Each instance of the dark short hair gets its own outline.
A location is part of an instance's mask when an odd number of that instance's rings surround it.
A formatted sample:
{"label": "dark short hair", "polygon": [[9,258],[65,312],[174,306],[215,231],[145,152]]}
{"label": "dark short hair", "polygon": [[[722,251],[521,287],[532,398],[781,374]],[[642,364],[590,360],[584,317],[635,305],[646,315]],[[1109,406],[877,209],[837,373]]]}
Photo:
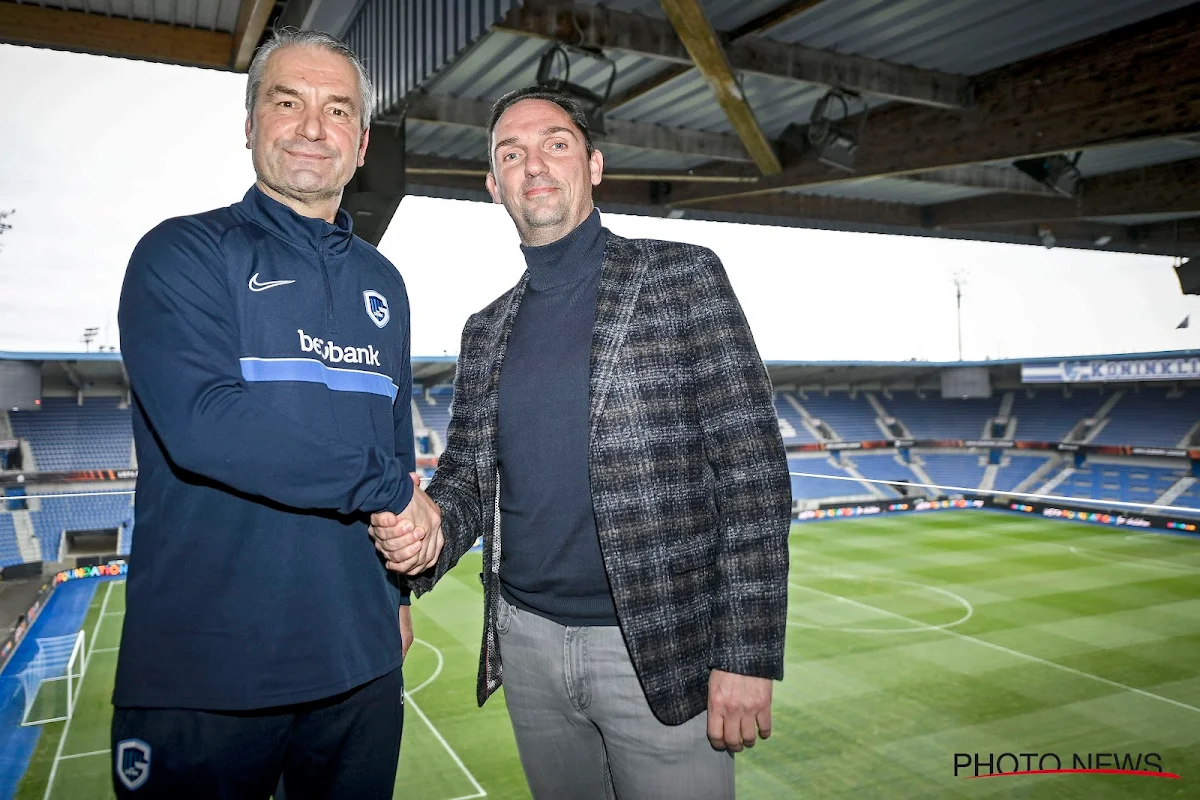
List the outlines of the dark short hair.
{"label": "dark short hair", "polygon": [[582,136],[589,158],[595,149],[591,137],[586,114],[582,106],[570,96],[539,86],[533,86],[512,91],[501,97],[493,106],[487,130],[489,152],[488,159],[490,164],[492,157],[490,150],[494,132],[500,118],[506,110],[520,101],[532,99],[551,102],[563,109]]}

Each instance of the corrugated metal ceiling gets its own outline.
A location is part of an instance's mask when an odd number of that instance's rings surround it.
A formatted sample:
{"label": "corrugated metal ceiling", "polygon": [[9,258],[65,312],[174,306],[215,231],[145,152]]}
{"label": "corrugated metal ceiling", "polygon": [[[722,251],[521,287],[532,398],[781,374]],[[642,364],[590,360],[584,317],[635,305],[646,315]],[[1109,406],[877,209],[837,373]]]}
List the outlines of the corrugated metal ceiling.
{"label": "corrugated metal ceiling", "polygon": [[[1191,0],[826,0],[766,33],[769,38],[961,74],[976,74],[1188,5]],[[548,42],[495,30],[436,78],[432,92],[491,102],[508,90],[534,84],[538,61]],[[615,119],[711,132],[732,133],[732,127],[699,73],[693,69],[609,113]],[[766,134],[776,139],[790,123],[805,124],[826,87],[747,74],[742,88]],[[806,194],[928,205],[990,194],[990,190],[934,184],[895,178],[870,178],[797,191]],[[1200,156],[1200,142],[1160,141],[1094,149],[1083,154],[1079,166],[1085,177]],[[409,148],[416,152],[479,160],[487,149],[482,133],[422,123],[409,123]],[[717,30],[731,30],[778,7],[783,0],[704,0],[704,6]],[[700,164],[701,159],[602,145],[609,168],[682,169]],[[618,69],[616,94],[665,69],[664,61],[613,52]],[[575,61],[571,80],[599,92],[609,73],[596,62]],[[606,8],[661,18],[664,12],[656,0],[606,0]]]}
{"label": "corrugated metal ceiling", "polygon": [[[447,125],[409,120],[406,129],[406,149],[413,153],[474,161],[486,161],[488,151],[486,132],[482,129]],[[604,155],[607,170],[643,169],[652,170],[684,170],[705,163],[707,159],[657,151],[652,151],[605,143],[602,139],[597,139],[596,144]]]}

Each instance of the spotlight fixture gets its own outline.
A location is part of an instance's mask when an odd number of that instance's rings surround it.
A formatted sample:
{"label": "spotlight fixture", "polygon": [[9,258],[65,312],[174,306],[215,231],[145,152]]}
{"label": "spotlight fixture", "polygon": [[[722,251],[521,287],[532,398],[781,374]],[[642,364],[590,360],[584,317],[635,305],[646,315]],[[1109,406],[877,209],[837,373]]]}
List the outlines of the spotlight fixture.
{"label": "spotlight fixture", "polygon": [[1112,241],[1112,236],[1107,234],[1103,234],[1096,237],[1093,243],[1097,246],[1104,246],[1108,244]]}
{"label": "spotlight fixture", "polygon": [[[813,107],[807,132],[808,141],[815,150],[819,161],[829,166],[846,171],[853,172],[855,168],[855,155],[866,121],[868,109],[867,104],[858,94],[835,88],[826,93]],[[860,111],[859,122],[855,126],[851,120],[852,110]]]}
{"label": "spotlight fixture", "polygon": [[1062,196],[1070,198],[1077,196],[1082,178],[1077,166],[1083,151],[1078,151],[1072,158],[1059,154],[1038,158],[1014,161],[1013,165],[1036,181],[1046,186]]}
{"label": "spotlight fixture", "polygon": [[[536,85],[567,95],[581,104],[587,116],[588,124],[592,133],[601,137],[606,135],[603,108],[610,98],[617,74],[616,63],[598,48],[555,43],[541,56],[536,77]],[[572,58],[597,62],[597,69],[608,69],[607,81],[602,93],[593,91],[580,84],[571,82]]]}

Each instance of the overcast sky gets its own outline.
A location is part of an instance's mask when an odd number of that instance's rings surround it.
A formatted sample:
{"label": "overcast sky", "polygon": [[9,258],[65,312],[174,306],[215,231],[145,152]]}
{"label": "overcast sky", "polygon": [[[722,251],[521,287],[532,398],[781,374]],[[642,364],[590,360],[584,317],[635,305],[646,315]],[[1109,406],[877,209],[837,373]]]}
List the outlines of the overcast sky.
{"label": "overcast sky", "polygon": [[[254,180],[249,153],[244,147],[244,75],[0,45],[0,142],[0,209],[16,208],[12,230],[0,236],[0,351],[77,351],[84,327],[100,327],[100,344],[119,345],[116,311],[126,260],[140,236],[163,219],[235,203]],[[724,261],[765,358],[772,360],[955,360],[958,354],[954,275],[963,277],[962,340],[966,360],[1200,349],[1200,298],[1182,296],[1169,259],[1021,246],[604,215],[605,225],[619,235],[688,241],[712,247]],[[464,319],[511,286],[524,268],[511,222],[500,206],[409,196],[379,246],[404,275],[413,308],[413,355],[455,355]],[[1190,313],[1192,328],[1175,328]]]}

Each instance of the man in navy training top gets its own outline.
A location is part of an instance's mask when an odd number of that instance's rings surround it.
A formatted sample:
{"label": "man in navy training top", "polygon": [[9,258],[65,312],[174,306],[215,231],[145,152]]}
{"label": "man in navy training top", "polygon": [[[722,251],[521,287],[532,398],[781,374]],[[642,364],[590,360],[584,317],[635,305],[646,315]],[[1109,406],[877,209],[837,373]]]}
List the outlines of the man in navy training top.
{"label": "man in navy training top", "polygon": [[440,516],[415,479],[408,300],[401,276],[374,248],[352,234],[350,216],[339,208],[343,190],[366,154],[374,91],[358,57],[333,36],[284,30],[259,50],[248,72],[246,136],[258,180],[241,201],[227,208],[165,221],[146,235],[134,250],[125,279],[119,313],[123,353],[132,388],[138,465],[137,532],[132,548],[124,626],[113,700],[113,783],[118,797],[268,798],[281,781],[289,798],[391,798],[403,724],[402,658],[412,634],[404,577],[390,577],[372,546],[366,522],[372,512],[396,512],[421,530],[393,572],[417,575],[440,551]]}
{"label": "man in navy training top", "polygon": [[[790,482],[768,377],[720,259],[706,248],[676,242],[626,239],[607,231],[593,203],[593,188],[603,180],[603,155],[593,147],[584,110],[568,97],[537,87],[510,93],[496,102],[490,120],[488,189],[518,227],[527,270],[515,287],[469,319],[464,329],[446,448],[427,491],[441,509],[446,546],[433,571],[410,579],[415,592],[426,591],[483,535],[484,634],[476,696],[481,705],[501,684],[525,774],[535,798],[726,800],[734,796],[734,760],[730,755],[770,735],[772,682],[782,678],[786,624]],[[387,511],[373,516],[372,532],[389,561],[401,561],[408,546],[406,523]]]}

